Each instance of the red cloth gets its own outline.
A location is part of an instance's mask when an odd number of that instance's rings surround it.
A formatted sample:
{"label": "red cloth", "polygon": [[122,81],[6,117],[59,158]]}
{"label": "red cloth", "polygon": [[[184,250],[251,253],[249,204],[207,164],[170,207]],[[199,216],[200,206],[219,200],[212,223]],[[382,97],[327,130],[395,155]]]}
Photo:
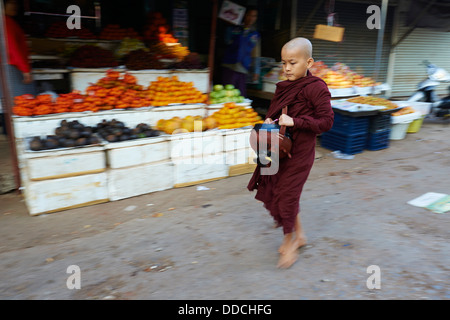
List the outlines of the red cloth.
{"label": "red cloth", "polygon": [[9,64],[17,67],[21,72],[25,73],[29,73],[31,69],[28,58],[29,53],[25,35],[21,28],[15,20],[9,16],[5,16],[6,35],[7,41],[8,56],[8,60]]}
{"label": "red cloth", "polygon": [[277,83],[277,88],[265,118],[275,119],[280,117],[282,108],[288,104],[288,115],[294,119],[294,127],[288,127],[292,138],[291,158],[286,157],[280,160],[278,172],[273,175],[261,175],[259,165],[256,169],[247,187],[251,191],[257,189],[255,198],[263,202],[265,207],[270,213],[278,225],[283,227],[284,234],[293,232],[297,215],[300,209],[299,203],[302,190],[314,162],[316,139],[317,135],[331,129],[334,119],[334,115],[330,102],[331,95],[325,82],[321,79],[314,76],[308,71],[306,76],[294,81],[284,81]]}

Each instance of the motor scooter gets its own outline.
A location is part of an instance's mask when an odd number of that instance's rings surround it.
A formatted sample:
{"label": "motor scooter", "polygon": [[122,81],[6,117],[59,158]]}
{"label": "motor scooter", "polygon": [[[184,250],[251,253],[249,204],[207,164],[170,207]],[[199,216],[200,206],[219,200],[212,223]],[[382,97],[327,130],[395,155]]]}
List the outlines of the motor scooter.
{"label": "motor scooter", "polygon": [[432,103],[429,116],[430,115],[437,117],[446,117],[450,118],[450,85],[449,88],[449,95],[442,99],[440,99],[434,91],[436,87],[442,83],[450,82],[450,74],[445,69],[437,67],[437,66],[425,60],[422,64],[426,65],[427,70],[428,78],[418,84],[417,91],[407,100],[411,102],[414,101],[420,101]]}

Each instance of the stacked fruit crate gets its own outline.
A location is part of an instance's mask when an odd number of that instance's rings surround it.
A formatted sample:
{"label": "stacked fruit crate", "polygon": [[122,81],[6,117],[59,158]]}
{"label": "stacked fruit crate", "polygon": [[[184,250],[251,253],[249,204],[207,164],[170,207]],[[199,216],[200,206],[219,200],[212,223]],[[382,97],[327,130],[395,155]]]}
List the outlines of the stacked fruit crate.
{"label": "stacked fruit crate", "polygon": [[366,149],[373,151],[384,149],[389,147],[391,128],[391,114],[381,114],[374,116],[370,117],[369,130],[367,141]]}
{"label": "stacked fruit crate", "polygon": [[368,116],[354,117],[345,115],[335,112],[333,126],[331,130],[322,134],[321,139],[321,146],[334,151],[338,150],[346,154],[354,154],[361,153],[366,148],[368,132],[369,132],[370,117]]}

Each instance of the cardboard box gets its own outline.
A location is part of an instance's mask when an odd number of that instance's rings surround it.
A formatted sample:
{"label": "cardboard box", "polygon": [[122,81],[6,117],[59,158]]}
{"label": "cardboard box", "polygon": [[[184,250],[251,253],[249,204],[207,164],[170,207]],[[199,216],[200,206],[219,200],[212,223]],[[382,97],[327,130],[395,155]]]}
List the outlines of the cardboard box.
{"label": "cardboard box", "polygon": [[345,28],[325,25],[318,24],[320,25],[316,25],[314,35],[313,37],[316,39],[320,39],[330,41],[336,42],[340,42],[342,41]]}

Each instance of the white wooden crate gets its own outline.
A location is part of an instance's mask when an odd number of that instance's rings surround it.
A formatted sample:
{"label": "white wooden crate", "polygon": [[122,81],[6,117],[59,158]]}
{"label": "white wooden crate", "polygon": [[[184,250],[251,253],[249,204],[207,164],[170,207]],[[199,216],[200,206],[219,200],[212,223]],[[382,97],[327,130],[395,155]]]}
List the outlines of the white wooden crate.
{"label": "white wooden crate", "polygon": [[255,164],[254,159],[256,159],[256,154],[255,152],[252,148],[248,147],[247,148],[243,148],[234,150],[232,150],[225,152],[225,163],[229,166],[239,165],[244,164]]}
{"label": "white wooden crate", "polygon": [[170,143],[167,137],[163,136],[161,137],[154,137],[106,144],[105,147],[107,158],[108,167],[114,169],[127,167],[167,160],[170,158],[169,147]]}
{"label": "white wooden crate", "polygon": [[174,187],[180,187],[190,185],[212,180],[223,178],[228,176],[228,166],[225,161],[225,154],[223,153],[206,156],[199,156],[188,158],[179,158],[173,160],[174,166]]}
{"label": "white wooden crate", "polygon": [[223,136],[224,142],[224,151],[226,152],[239,149],[246,148],[250,147],[250,134],[253,128],[240,128],[236,129],[232,129],[220,130],[220,131]]}
{"label": "white wooden crate", "polygon": [[33,152],[24,152],[25,164],[28,173],[29,180],[43,180],[67,177],[101,172],[106,169],[106,158],[103,146],[85,146],[87,147],[74,148],[59,150],[55,149],[53,150]]}
{"label": "white wooden crate", "polygon": [[25,201],[30,215],[34,215],[52,212],[104,202],[108,202],[107,176],[105,171],[101,173],[83,175],[58,179],[54,179],[38,181],[24,181],[24,189]]}
{"label": "white wooden crate", "polygon": [[182,158],[186,158],[202,156],[206,156],[223,153],[223,137],[220,130],[210,130],[203,132],[195,132],[175,134],[169,136],[170,144],[170,155],[172,160]]}
{"label": "white wooden crate", "polygon": [[108,191],[109,199],[113,201],[140,195],[157,191],[160,191],[172,188],[174,185],[174,181],[173,164],[169,161],[147,164],[137,166],[114,169],[108,169],[107,173],[108,177]]}

